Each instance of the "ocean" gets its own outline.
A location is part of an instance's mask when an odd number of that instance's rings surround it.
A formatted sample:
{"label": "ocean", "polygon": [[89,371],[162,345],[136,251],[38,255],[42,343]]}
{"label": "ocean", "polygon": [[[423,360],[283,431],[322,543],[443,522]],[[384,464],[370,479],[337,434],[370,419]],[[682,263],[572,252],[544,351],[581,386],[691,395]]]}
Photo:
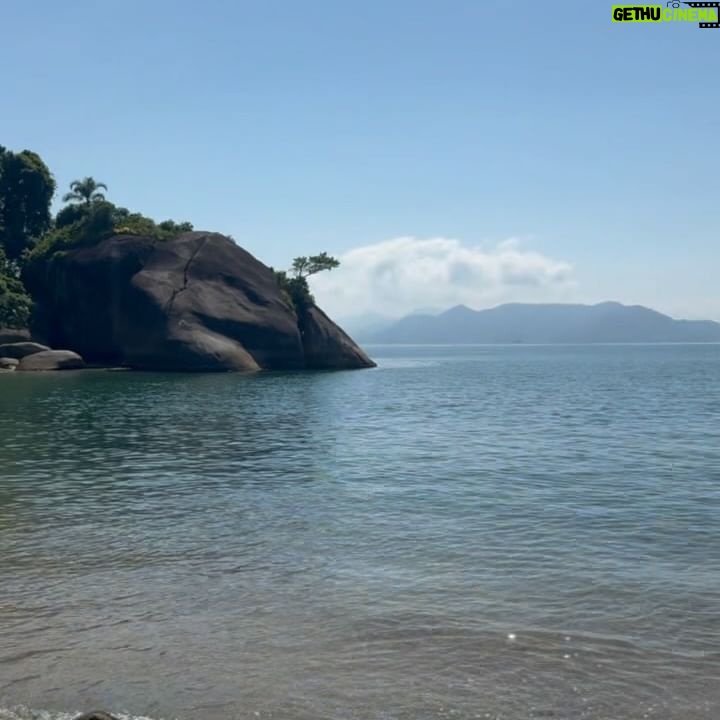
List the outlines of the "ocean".
{"label": "ocean", "polygon": [[368,371],[199,375],[97,371],[0,375],[0,720],[61,720],[92,708],[129,718],[226,720],[232,718],[299,720],[545,719],[562,720],[716,720],[720,715],[720,345],[599,346],[367,347],[379,367]]}

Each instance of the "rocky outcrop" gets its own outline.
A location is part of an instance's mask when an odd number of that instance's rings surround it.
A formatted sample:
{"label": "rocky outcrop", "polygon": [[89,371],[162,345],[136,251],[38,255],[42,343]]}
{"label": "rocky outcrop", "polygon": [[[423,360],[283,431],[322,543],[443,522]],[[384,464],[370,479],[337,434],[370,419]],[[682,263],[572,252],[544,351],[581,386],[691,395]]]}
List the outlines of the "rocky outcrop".
{"label": "rocky outcrop", "polygon": [[8,357],[0,357],[0,370],[5,371],[11,371],[15,370],[20,361],[16,359]]}
{"label": "rocky outcrop", "polygon": [[375,364],[342,329],[330,320],[326,314],[316,306],[312,306],[300,315],[300,325],[306,361],[309,366],[318,369],[352,369],[358,367],[371,367]]}
{"label": "rocky outcrop", "polygon": [[40,332],[51,346],[71,348],[93,363],[119,364],[139,369],[197,371],[371,367],[373,363],[340,328],[313,306],[299,317],[278,286],[273,271],[228,238],[217,233],[191,232],[164,243],[136,236],[118,235],[93,246],[54,256],[41,270],[43,276],[26,279],[40,306]]}
{"label": "rocky outcrop", "polygon": [[0,345],[28,341],[31,339],[29,330],[25,329],[4,328],[0,326]]}
{"label": "rocky outcrop", "polygon": [[33,342],[13,342],[15,343],[0,344],[0,356],[18,359],[22,359],[26,356],[45,351],[50,350],[50,348],[41,344]]}
{"label": "rocky outcrop", "polygon": [[47,350],[40,352],[25,356],[19,363],[15,370],[20,371],[46,371],[78,369],[83,368],[85,364],[81,356],[74,352],[67,350]]}

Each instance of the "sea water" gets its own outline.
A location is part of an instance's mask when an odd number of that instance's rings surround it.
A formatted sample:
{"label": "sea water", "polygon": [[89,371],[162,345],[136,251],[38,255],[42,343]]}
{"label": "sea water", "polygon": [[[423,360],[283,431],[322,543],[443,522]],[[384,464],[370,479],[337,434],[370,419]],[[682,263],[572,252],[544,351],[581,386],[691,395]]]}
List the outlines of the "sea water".
{"label": "sea water", "polygon": [[720,346],[478,347],[369,347],[378,369],[354,372],[193,375],[95,371],[0,376],[0,720],[59,719],[96,707],[127,717],[224,720],[232,718],[399,720],[442,718],[637,720],[716,720],[720,715]]}

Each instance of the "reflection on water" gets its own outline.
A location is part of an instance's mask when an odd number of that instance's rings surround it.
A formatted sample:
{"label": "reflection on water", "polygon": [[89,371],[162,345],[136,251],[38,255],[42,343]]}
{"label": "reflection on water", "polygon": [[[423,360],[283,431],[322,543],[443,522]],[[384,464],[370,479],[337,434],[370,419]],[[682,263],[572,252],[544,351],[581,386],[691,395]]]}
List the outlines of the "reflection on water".
{"label": "reflection on water", "polygon": [[98,372],[0,376],[0,665],[0,720],[28,720],[34,707],[58,713],[95,707],[165,718],[549,718],[717,718],[720,714],[720,483],[720,350],[719,346],[571,348],[374,348],[380,369],[358,372],[194,376]]}

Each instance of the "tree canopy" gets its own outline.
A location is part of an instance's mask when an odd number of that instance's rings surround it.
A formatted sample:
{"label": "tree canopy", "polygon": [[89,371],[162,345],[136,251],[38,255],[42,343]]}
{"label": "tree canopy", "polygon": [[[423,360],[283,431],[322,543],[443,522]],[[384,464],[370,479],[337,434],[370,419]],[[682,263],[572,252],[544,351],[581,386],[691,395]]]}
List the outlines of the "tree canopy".
{"label": "tree canopy", "polygon": [[295,277],[302,278],[306,278],[319,272],[333,269],[339,266],[340,261],[324,252],[313,256],[301,256],[294,258],[291,271]]}
{"label": "tree canopy", "polygon": [[288,302],[300,313],[315,302],[307,281],[308,277],[319,272],[333,269],[339,266],[340,261],[324,252],[313,256],[299,256],[294,259],[290,270],[291,276],[285,271],[275,271],[276,279]]}
{"label": "tree canopy", "polygon": [[36,153],[26,150],[19,153],[13,153],[0,145],[0,245],[9,261],[19,261],[25,251],[31,248],[40,236],[51,227],[50,204],[56,188],[55,180],[46,165]]}
{"label": "tree canopy", "polygon": [[93,177],[87,176],[81,180],[74,180],[70,185],[71,191],[63,196],[63,202],[77,202],[89,205],[96,201],[101,201],[105,200],[105,195],[98,190],[101,188],[107,191],[107,185],[101,182],[97,182]]}
{"label": "tree canopy", "polygon": [[83,246],[93,245],[113,235],[120,234],[141,235],[161,241],[168,240],[193,229],[192,223],[186,222],[179,223],[169,220],[158,223],[142,214],[130,212],[127,208],[119,207],[105,200],[94,200],[91,204],[69,205],[58,212],[54,228],[46,233],[29,255],[28,260],[31,265],[35,260],[48,257],[55,252]]}
{"label": "tree canopy", "polygon": [[27,326],[32,308],[32,302],[30,297],[25,291],[22,282],[15,277],[13,268],[8,261],[1,246],[0,249],[0,327],[19,328]]}

